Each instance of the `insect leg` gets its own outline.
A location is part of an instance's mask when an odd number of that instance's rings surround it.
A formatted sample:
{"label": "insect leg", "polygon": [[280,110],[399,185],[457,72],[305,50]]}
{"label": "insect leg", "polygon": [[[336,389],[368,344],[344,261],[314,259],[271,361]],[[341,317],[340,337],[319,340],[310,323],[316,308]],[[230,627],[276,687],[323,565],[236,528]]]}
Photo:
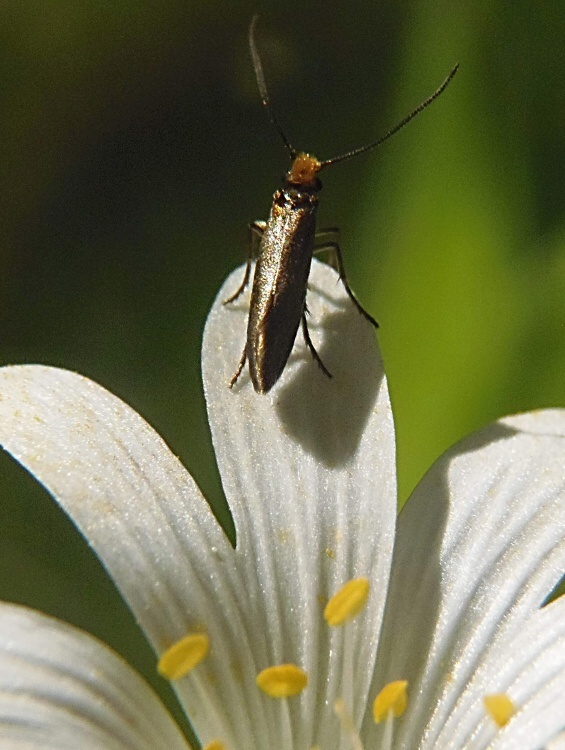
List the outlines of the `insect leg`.
{"label": "insect leg", "polygon": [[[315,239],[316,245],[314,249],[314,254],[325,252],[334,249],[334,245],[339,245],[340,231],[338,227],[328,227],[316,231]],[[338,271],[335,251],[332,255],[330,263],[333,268]]]}
{"label": "insect leg", "polygon": [[233,387],[239,378],[244,367],[247,359],[247,344],[244,348],[238,367],[235,373],[231,379],[229,383],[230,390]]}
{"label": "insect leg", "polygon": [[[316,248],[316,252],[323,251],[333,251],[337,266],[337,271],[347,293],[351,300],[358,310],[375,328],[379,327],[377,322],[363,307],[352,292],[347,279],[340,247],[338,242],[334,240],[325,243]],[[338,230],[327,230],[328,233],[331,232],[335,235]],[[325,234],[325,232],[320,234]]]}
{"label": "insect leg", "polygon": [[314,346],[309,334],[306,317],[306,309],[302,315],[302,326],[303,334],[305,342],[309,349],[312,356],[322,371],[328,378],[332,378],[331,374],[322,361]]}
{"label": "insect leg", "polygon": [[235,293],[223,302],[223,304],[228,304],[235,301],[242,293],[249,283],[251,264],[252,260],[256,257],[257,253],[256,251],[260,243],[266,224],[264,221],[255,221],[248,225],[249,238],[248,239],[248,253],[245,273],[242,283]]}

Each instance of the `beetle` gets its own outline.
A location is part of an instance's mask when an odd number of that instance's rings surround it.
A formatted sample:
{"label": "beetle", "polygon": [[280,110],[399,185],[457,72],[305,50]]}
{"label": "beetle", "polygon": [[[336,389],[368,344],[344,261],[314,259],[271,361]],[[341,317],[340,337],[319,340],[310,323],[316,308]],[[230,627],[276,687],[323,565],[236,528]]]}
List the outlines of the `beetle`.
{"label": "beetle", "polygon": [[[245,346],[237,369],[229,384],[232,389],[248,360],[252,384],[257,393],[266,394],[280,378],[292,350],[299,326],[301,325],[305,342],[313,358],[327,378],[332,377],[315,348],[309,334],[307,322],[306,293],[312,258],[315,247],[318,194],[323,186],[317,175],[323,168],[349,159],[377,147],[397,132],[438,97],[452,80],[458,69],[457,64],[438,89],[399,123],[378,140],[328,160],[321,161],[311,154],[294,149],[276,118],[270,102],[261,61],[255,40],[255,28],[259,16],[254,16],[251,21],[248,34],[249,47],[261,99],[291,158],[291,166],[284,179],[282,188],[274,193],[268,222],[257,221],[249,226],[253,236],[261,240],[253,280]],[[339,244],[335,239],[324,244],[318,249],[332,249],[335,253],[338,274],[350,299],[361,314],[377,329],[378,324],[356,299],[347,280]],[[224,304],[232,303],[240,296],[249,282],[252,258],[250,252],[242,284]]]}

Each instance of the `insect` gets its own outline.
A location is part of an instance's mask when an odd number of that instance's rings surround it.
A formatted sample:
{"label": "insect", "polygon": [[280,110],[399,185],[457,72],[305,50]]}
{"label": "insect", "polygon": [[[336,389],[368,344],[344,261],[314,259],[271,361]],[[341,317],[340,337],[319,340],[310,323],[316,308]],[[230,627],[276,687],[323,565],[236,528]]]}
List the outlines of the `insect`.
{"label": "insect", "polygon": [[[438,89],[399,123],[378,140],[333,158],[321,161],[309,153],[297,151],[290,143],[275,115],[269,98],[261,61],[255,41],[255,29],[258,17],[254,16],[249,26],[248,40],[255,74],[262,101],[288,152],[292,162],[281,189],[275,191],[268,222],[255,222],[249,226],[253,236],[261,241],[253,280],[245,346],[237,369],[229,384],[231,388],[237,381],[248,360],[251,380],[257,393],[266,394],[280,378],[292,350],[300,324],[305,342],[313,358],[327,378],[332,377],[312,343],[308,329],[306,295],[311,263],[316,243],[316,219],[319,193],[323,185],[317,175],[325,167],[347,160],[377,147],[397,132],[436,99],[450,83],[459,68],[457,64]],[[338,274],[351,301],[362,315],[376,328],[378,324],[356,299],[347,280],[340,248],[336,239],[331,239],[315,249],[334,250]],[[252,258],[250,252],[243,281],[237,290],[224,304],[231,303],[239,297],[249,282]],[[338,230],[330,230],[336,238]]]}

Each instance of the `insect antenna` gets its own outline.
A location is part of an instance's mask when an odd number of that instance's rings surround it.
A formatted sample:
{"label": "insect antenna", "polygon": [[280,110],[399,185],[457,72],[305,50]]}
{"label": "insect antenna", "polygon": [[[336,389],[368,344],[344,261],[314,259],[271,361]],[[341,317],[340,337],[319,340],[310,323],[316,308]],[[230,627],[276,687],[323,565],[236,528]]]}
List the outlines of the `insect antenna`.
{"label": "insect antenna", "polygon": [[294,159],[298,152],[292,146],[276,117],[270,102],[261,61],[255,40],[255,29],[259,16],[254,14],[249,27],[248,40],[254,70],[262,102],[269,114],[271,121],[278,131],[290,155],[291,159]]}
{"label": "insect antenna", "polygon": [[435,92],[426,99],[400,122],[383,136],[376,141],[367,145],[360,147],[339,156],[321,162],[321,167],[337,163],[351,158],[377,147],[387,140],[401,129],[426,108],[437,98],[442,94],[457,72],[459,65],[457,63],[448,76]]}

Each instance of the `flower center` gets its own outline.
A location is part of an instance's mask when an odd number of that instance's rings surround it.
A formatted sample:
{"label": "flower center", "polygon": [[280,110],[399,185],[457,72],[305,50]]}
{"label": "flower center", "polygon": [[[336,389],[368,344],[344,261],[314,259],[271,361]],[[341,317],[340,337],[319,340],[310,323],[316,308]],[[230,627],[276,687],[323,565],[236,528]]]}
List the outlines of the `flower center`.
{"label": "flower center", "polygon": [[[204,633],[190,633],[169,647],[162,655],[158,663],[158,671],[164,677],[170,680],[177,680],[183,678],[203,660],[209,651],[210,644],[209,637]],[[365,607],[370,591],[368,578],[358,578],[346,582],[329,600],[324,610],[324,617],[329,627],[339,627],[354,619]],[[298,695],[308,686],[308,674],[299,666],[290,662],[266,667],[257,675],[256,682],[259,688],[267,695],[273,698],[286,699]],[[384,688],[375,701],[373,711],[376,721],[399,716],[406,707],[406,681],[397,681]],[[364,750],[352,715],[341,697],[335,702],[334,709],[344,735],[347,739],[351,750]],[[226,750],[224,743],[216,739],[207,744],[203,750]]]}
{"label": "flower center", "polygon": [[[188,634],[165,650],[158,663],[158,672],[167,679],[176,680],[183,678],[205,658],[210,648],[210,639],[204,632]],[[380,744],[381,750],[390,750],[393,741],[394,723],[406,710],[408,681],[400,679],[390,682],[383,687],[373,702],[373,718],[376,723],[384,723]],[[370,591],[369,581],[365,578],[357,578],[347,582],[330,598],[324,610],[324,617],[329,627],[340,627],[355,618],[365,607]],[[277,699],[288,699],[301,693],[308,686],[308,675],[300,666],[290,663],[268,666],[258,674],[256,680],[257,686],[269,697]],[[482,700],[486,712],[498,728],[504,727],[516,713],[517,708],[506,693],[486,694]],[[334,702],[334,709],[343,737],[351,750],[363,750],[363,745],[350,709],[341,697]],[[204,746],[203,750],[228,750],[226,745],[219,739],[215,739]],[[322,750],[316,747],[309,750]]]}

